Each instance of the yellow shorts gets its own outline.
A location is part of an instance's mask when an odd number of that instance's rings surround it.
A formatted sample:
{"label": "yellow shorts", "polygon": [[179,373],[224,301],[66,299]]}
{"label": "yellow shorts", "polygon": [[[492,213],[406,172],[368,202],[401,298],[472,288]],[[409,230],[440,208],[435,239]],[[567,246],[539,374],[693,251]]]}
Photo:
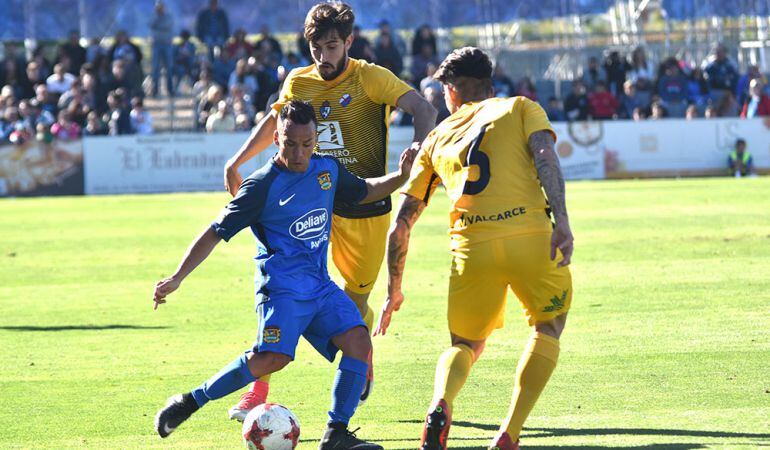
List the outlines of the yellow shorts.
{"label": "yellow shorts", "polygon": [[572,295],[572,280],[568,267],[557,268],[556,263],[561,260],[561,253],[557,254],[556,261],[550,261],[550,243],[551,233],[527,235],[485,242],[461,249],[453,250],[453,260],[449,286],[448,311],[449,329],[454,334],[470,340],[485,340],[494,330],[503,326],[507,289],[509,285],[520,301],[530,325],[547,321],[570,310]]}
{"label": "yellow shorts", "polygon": [[345,281],[345,289],[358,294],[367,294],[372,290],[384,258],[387,234],[390,223],[390,214],[367,218],[351,219],[333,215],[330,241],[332,258],[335,265]]}

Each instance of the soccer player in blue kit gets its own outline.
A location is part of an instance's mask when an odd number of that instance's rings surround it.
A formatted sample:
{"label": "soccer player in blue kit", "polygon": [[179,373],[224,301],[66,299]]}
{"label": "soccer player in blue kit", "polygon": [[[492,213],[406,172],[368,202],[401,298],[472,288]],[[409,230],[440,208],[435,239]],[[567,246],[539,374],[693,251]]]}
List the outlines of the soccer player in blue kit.
{"label": "soccer player in blue kit", "polygon": [[257,313],[260,319],[257,340],[253,347],[192,391],[171,397],[155,418],[156,430],[163,439],[209,401],[223,397],[245,386],[259,377],[278,371],[294,359],[299,337],[304,336],[328,361],[333,361],[338,350],[342,352],[332,391],[332,402],[327,429],[319,446],[320,450],[340,449],[381,450],[381,446],[363,441],[347,430],[348,423],[355,411],[366,380],[371,339],[357,307],[329,277],[327,269],[327,249],[334,204],[366,203],[389,195],[407,180],[416,151],[408,148],[401,156],[398,171],[378,178],[362,179],[351,174],[334,157],[312,154],[317,142],[315,113],[309,103],[293,99],[281,109],[274,139],[280,150],[271,160],[244,180],[237,194],[220,215],[190,246],[174,274],[156,284],[153,300],[156,309],[207,256],[222,239],[226,241],[249,225],[258,241],[256,288]]}

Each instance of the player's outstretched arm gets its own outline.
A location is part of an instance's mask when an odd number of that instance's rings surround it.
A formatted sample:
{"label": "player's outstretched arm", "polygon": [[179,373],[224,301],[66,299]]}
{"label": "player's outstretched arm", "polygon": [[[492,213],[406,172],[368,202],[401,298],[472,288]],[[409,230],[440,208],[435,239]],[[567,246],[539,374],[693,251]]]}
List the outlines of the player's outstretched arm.
{"label": "player's outstretched arm", "polygon": [[561,252],[564,258],[556,265],[560,267],[570,264],[573,248],[573,236],[570,228],[565,199],[565,184],[558,158],[554,150],[554,137],[550,131],[542,130],[531,134],[528,141],[529,148],[533,156],[539,178],[545,192],[556,223],[553,231],[551,245],[551,260],[555,260],[557,247]]}
{"label": "player's outstretched arm", "polygon": [[402,281],[411,230],[422,212],[425,208],[426,204],[419,199],[405,193],[396,219],[389,232],[387,254],[388,276],[388,295],[383,305],[378,325],[375,329],[374,336],[386,334],[393,313],[399,310],[404,298],[402,291]]}
{"label": "player's outstretched arm", "polygon": [[418,146],[414,144],[402,152],[399,162],[399,170],[377,178],[369,178],[365,179],[367,187],[367,195],[360,203],[364,204],[380,200],[388,196],[407,181],[418,150]]}
{"label": "player's outstretched arm", "polygon": [[273,141],[273,136],[277,126],[277,113],[272,109],[255,127],[249,137],[239,150],[226,164],[224,170],[224,177],[225,187],[232,196],[235,196],[243,180],[238,170],[240,166],[268,147]]}
{"label": "player's outstretched arm", "polygon": [[153,299],[155,309],[161,304],[166,302],[165,297],[175,291],[180,285],[183,280],[201,263],[205,260],[221,239],[216,233],[213,228],[209,227],[195,239],[187,250],[180,264],[174,274],[167,278],[158,282],[155,287]]}
{"label": "player's outstretched arm", "polygon": [[413,90],[411,90],[400,97],[397,102],[397,106],[408,113],[413,116],[414,128],[414,134],[413,141],[421,143],[430,132],[435,127],[438,113],[436,109],[423,97]]}

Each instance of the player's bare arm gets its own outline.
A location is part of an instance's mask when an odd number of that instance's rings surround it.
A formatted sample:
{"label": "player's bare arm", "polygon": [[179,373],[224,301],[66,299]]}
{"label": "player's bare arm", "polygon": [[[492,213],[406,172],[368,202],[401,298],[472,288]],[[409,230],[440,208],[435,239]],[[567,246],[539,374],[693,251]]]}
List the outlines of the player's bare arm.
{"label": "player's bare arm", "polygon": [[399,164],[399,170],[377,178],[370,178],[366,179],[367,191],[367,195],[360,203],[364,204],[380,200],[388,196],[407,181],[418,149],[413,146],[403,151],[400,157]]}
{"label": "player's bare arm", "polygon": [[243,180],[238,170],[240,166],[268,147],[273,141],[273,137],[277,124],[277,113],[272,109],[255,127],[249,137],[239,150],[226,164],[224,170],[224,177],[225,187],[232,196],[235,196]]}
{"label": "player's bare arm", "polygon": [[206,227],[208,228],[195,239],[185,253],[179,266],[173,275],[158,282],[155,287],[153,298],[155,310],[161,304],[166,302],[165,297],[172,293],[179,287],[181,283],[197,266],[205,260],[221,239],[211,227]]}
{"label": "player's bare arm", "polygon": [[553,232],[551,244],[551,259],[555,260],[557,247],[561,252],[564,258],[556,265],[560,267],[570,264],[573,248],[573,236],[569,224],[569,220],[566,207],[565,192],[565,183],[557,155],[554,150],[554,138],[550,131],[542,130],[531,134],[528,142],[529,148],[533,156],[540,182],[545,192],[556,223]]}
{"label": "player's bare arm", "polygon": [[383,305],[379,322],[373,335],[385,335],[390,323],[393,312],[398,311],[404,299],[401,287],[411,230],[426,206],[424,202],[410,195],[405,194],[396,219],[389,232],[387,254],[388,276],[388,295]]}
{"label": "player's bare arm", "polygon": [[427,135],[435,127],[438,111],[423,97],[413,90],[411,90],[398,98],[396,106],[413,116],[414,120],[414,133],[413,142],[422,142]]}

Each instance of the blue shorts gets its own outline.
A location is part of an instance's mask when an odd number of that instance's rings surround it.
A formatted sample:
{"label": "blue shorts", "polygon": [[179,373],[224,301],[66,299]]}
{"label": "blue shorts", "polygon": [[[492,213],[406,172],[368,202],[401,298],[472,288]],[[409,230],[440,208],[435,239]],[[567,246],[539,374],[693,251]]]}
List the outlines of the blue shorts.
{"label": "blue shorts", "polygon": [[321,292],[317,299],[309,300],[297,300],[289,296],[271,295],[269,299],[259,304],[257,309],[260,325],[253,351],[258,353],[268,351],[287,355],[294,359],[299,337],[303,336],[318,352],[330,361],[333,361],[338,349],[330,340],[334,337],[340,335],[351,329],[359,326],[366,327],[354,302],[335,283],[330,282],[328,287]]}

